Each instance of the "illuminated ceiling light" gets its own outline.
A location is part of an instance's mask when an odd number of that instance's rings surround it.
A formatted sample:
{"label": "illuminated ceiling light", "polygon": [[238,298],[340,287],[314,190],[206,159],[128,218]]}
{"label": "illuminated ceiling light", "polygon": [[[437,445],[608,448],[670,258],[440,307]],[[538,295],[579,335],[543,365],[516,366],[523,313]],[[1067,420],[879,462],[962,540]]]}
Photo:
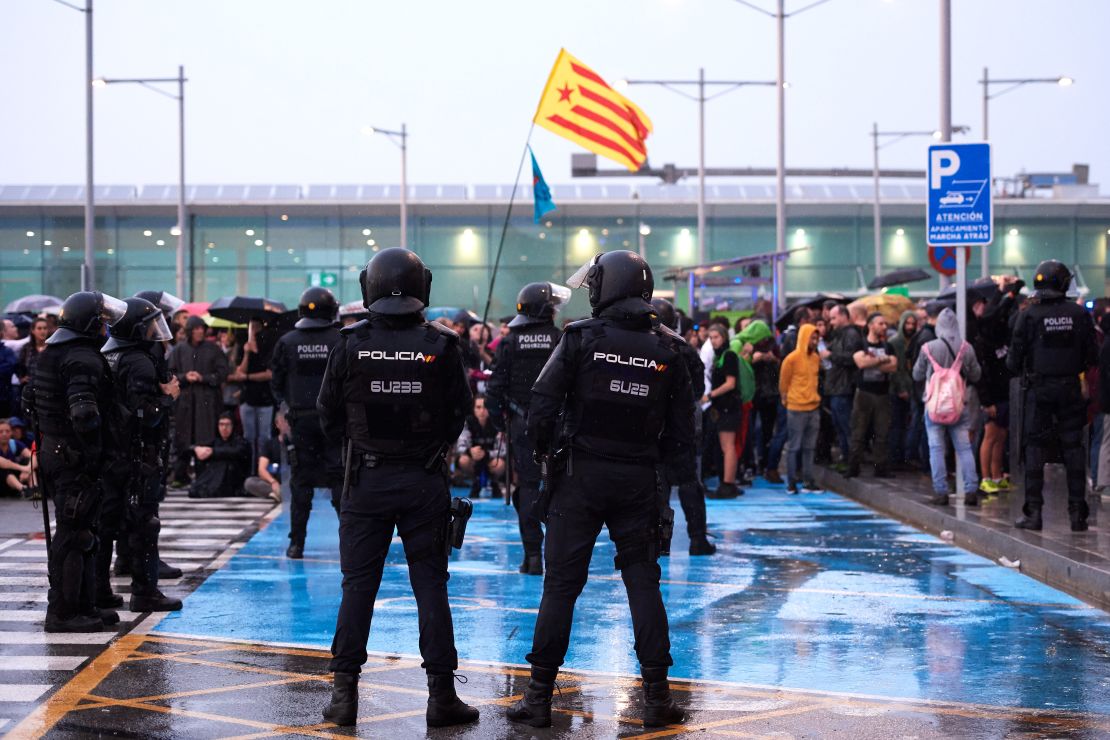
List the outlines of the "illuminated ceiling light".
{"label": "illuminated ceiling light", "polygon": [[545,239],[546,239],[546,232],[540,232],[538,236],[538,238],[542,240]]}
{"label": "illuminated ceiling light", "polygon": [[639,227],[639,235],[646,236],[651,234],[651,227],[645,223],[641,223]]}
{"label": "illuminated ceiling light", "polygon": [[52,244],[53,244],[51,240],[46,240],[43,242],[44,246],[52,246]]}
{"label": "illuminated ceiling light", "polygon": [[152,235],[152,231],[148,229],[143,231],[143,235],[147,237],[153,236]]}
{"label": "illuminated ceiling light", "polygon": [[292,248],[288,248],[287,251],[288,254],[294,254],[295,250]]}
{"label": "illuminated ceiling light", "polygon": [[30,254],[30,250],[25,248],[24,250],[23,248],[23,253],[24,255],[28,255]]}
{"label": "illuminated ceiling light", "polygon": [[624,221],[624,219],[622,218],[617,218],[616,221],[617,225],[623,225]]}
{"label": "illuminated ceiling light", "polygon": [[376,242],[376,240],[372,239],[368,239],[367,241],[367,245],[370,246],[375,246]]}
{"label": "illuminated ceiling light", "polygon": [[378,252],[380,248],[381,247],[375,246],[373,246],[372,249],[373,252]]}
{"label": "illuminated ceiling light", "polygon": [[368,228],[362,230],[362,235],[365,236],[370,236],[372,232],[372,230]]}
{"label": "illuminated ceiling light", "polygon": [[584,228],[583,228],[579,230],[578,235],[581,238],[589,238],[590,235],[588,229]]}
{"label": "illuminated ceiling light", "polygon": [[173,236],[180,236],[181,234],[181,230],[179,227],[175,226],[171,228],[170,233]]}
{"label": "illuminated ceiling light", "polygon": [[299,256],[294,258],[294,262],[296,263],[300,263],[301,262],[301,258]]}
{"label": "illuminated ceiling light", "polygon": [[805,236],[806,232],[803,228],[798,228],[795,232],[795,236]]}
{"label": "illuminated ceiling light", "polygon": [[526,262],[528,260],[528,256],[526,255],[521,255],[520,257],[520,261]]}
{"label": "illuminated ceiling light", "polygon": [[554,223],[550,220],[549,220],[545,222],[545,226],[548,228],[552,228],[553,224]]}
{"label": "illuminated ceiling light", "polygon": [[105,251],[107,251],[107,254],[112,255],[116,252],[115,251],[113,248],[109,248]]}
{"label": "illuminated ceiling light", "polygon": [[70,251],[70,247],[68,246],[64,246],[63,248],[63,252],[68,252]]}
{"label": "illuminated ceiling light", "polygon": [[214,242],[210,242],[207,244],[207,248],[212,249],[216,247],[216,245]]}
{"label": "illuminated ceiling light", "polygon": [[602,233],[603,236],[608,236],[609,234],[609,229],[605,228],[603,228],[601,233]]}
{"label": "illuminated ceiling light", "polygon": [[723,270],[723,266],[717,265],[718,266],[713,266],[711,269],[712,272],[719,272]]}
{"label": "illuminated ceiling light", "polygon": [[1009,236],[1015,237],[1019,235],[1020,231],[1016,228],[1011,228],[1008,232]]}
{"label": "illuminated ceiling light", "polygon": [[218,263],[219,259],[219,257],[217,256],[213,256],[212,258],[212,262],[214,263]]}
{"label": "illuminated ceiling light", "polygon": [[280,217],[282,221],[287,221],[290,219],[289,218],[288,214],[282,214],[281,217]]}
{"label": "illuminated ceiling light", "polygon": [[160,240],[156,240],[156,245],[159,246],[164,246],[165,244],[165,240],[159,239]]}
{"label": "illuminated ceiling light", "polygon": [[683,228],[680,233],[684,237],[689,237],[691,233],[689,228]]}
{"label": "illuminated ceiling light", "polygon": [[254,236],[256,232],[252,229],[248,229],[245,231],[245,235],[250,236]]}
{"label": "illuminated ceiling light", "polygon": [[256,239],[254,242],[255,247],[256,246],[262,246],[264,243],[264,241],[260,239]]}
{"label": "illuminated ceiling light", "polygon": [[630,245],[630,241],[628,240],[624,240],[621,244],[625,247],[629,247]]}
{"label": "illuminated ceiling light", "polygon": [[272,246],[266,246],[265,251],[268,252],[272,252],[273,250]]}
{"label": "illuminated ceiling light", "polygon": [[896,235],[899,236],[904,236],[906,231],[902,228],[898,228],[896,231]]}
{"label": "illuminated ceiling light", "polygon": [[26,234],[27,237],[33,237],[35,236],[35,232],[33,231],[27,231]]}

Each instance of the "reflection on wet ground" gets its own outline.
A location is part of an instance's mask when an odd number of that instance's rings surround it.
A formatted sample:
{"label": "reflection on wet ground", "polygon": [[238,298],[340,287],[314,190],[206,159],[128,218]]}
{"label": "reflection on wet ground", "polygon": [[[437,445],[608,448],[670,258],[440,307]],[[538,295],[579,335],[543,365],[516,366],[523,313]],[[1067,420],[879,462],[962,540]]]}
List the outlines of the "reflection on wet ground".
{"label": "reflection on wet ground", "polygon": [[[1006,736],[1015,733],[1077,737],[1110,733],[1109,617],[1069,596],[831,494],[788,495],[768,485],[733,501],[709,501],[709,521],[720,551],[712,558],[689,558],[679,522],[671,558],[663,560],[664,594],[670,616],[676,679],[692,712],[692,726],[642,734],[657,738],[696,730],[734,737],[854,734],[860,737]],[[336,729],[316,722],[328,691],[325,658],[333,630],[340,583],[334,513],[318,498],[304,562],[285,560],[287,513],[267,527],[187,600],[185,611],[165,618],[149,637],[127,635],[57,695],[42,720],[59,721],[55,733],[128,729],[141,735],[217,736],[328,735]],[[521,690],[542,579],[517,574],[521,554],[513,511],[496,502],[478,501],[463,551],[453,557],[450,585],[459,650],[469,682],[460,693],[484,705],[481,725],[458,735],[491,737],[508,735],[499,707]],[[639,700],[630,621],[619,576],[613,569],[613,548],[604,534],[596,547],[590,582],[579,600],[554,736],[636,734]],[[399,542],[391,554],[375,614],[359,732],[423,733],[424,680],[418,666],[416,616]]]}

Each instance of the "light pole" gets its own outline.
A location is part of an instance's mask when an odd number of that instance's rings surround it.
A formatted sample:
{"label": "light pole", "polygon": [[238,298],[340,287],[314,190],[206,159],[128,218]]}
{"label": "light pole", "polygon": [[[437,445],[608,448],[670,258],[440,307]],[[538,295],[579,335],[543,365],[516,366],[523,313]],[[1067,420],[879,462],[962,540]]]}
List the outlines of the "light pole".
{"label": "light pole", "polygon": [[[1040,78],[990,79],[988,68],[984,67],[982,78],[979,82],[982,88],[982,135],[984,141],[989,141],[989,101],[1023,86],[1030,84],[1053,84],[1063,87],[1068,87],[1074,84],[1074,79],[1067,76]],[[982,253],[982,263],[981,270],[984,277],[989,276],[989,248],[984,247]],[[991,85],[1001,85],[1005,87],[992,95],[990,89]]]}
{"label": "light pole", "polygon": [[[699,68],[698,80],[636,80],[626,79],[618,81],[618,86],[633,85],[658,85],[666,88],[698,103],[699,133],[698,188],[697,211],[697,259],[699,265],[706,262],[705,215],[705,102],[744,86],[773,86],[777,83],[773,81],[741,81],[705,80],[704,68]],[[712,95],[706,96],[706,86],[725,88]],[[679,88],[696,85],[697,91],[696,95],[692,95]]]}
{"label": "light pole", "polygon": [[[186,81],[183,65],[179,65],[178,76],[167,78],[98,78],[92,81],[92,86],[102,87],[114,84],[136,84],[141,85],[157,93],[178,101],[178,131],[179,135],[178,148],[179,167],[178,177],[177,236],[175,293],[179,296],[186,296],[185,273],[185,258],[187,246],[190,242],[185,200],[185,148],[184,85]],[[172,83],[177,85],[177,94],[170,93],[154,85]]]}
{"label": "light pole", "polygon": [[638,230],[639,237],[638,241],[639,255],[642,259],[646,260],[647,256],[646,249],[646,237],[651,234],[651,229],[649,225],[645,223],[640,223]]}
{"label": "light pole", "polygon": [[[895,131],[887,132],[879,131],[877,123],[873,123],[873,128],[871,134],[873,141],[873,184],[874,191],[873,210],[874,245],[876,271],[876,275],[881,274],[882,263],[881,248],[881,207],[879,151],[882,147],[891,145],[905,138],[928,136],[938,140],[941,135],[939,131]],[[964,133],[969,129],[965,126],[957,126],[954,130],[958,133]],[[880,144],[880,139],[886,137],[892,140]]]}
{"label": "light pole", "polygon": [[776,219],[776,251],[781,257],[775,261],[776,278],[774,282],[777,293],[773,302],[774,319],[778,317],[778,312],[786,306],[785,272],[786,235],[785,152],[785,90],[787,84],[785,80],[785,20],[828,2],[830,0],[815,0],[790,13],[785,13],[785,0],[777,0],[776,11],[771,12],[747,0],[735,0],[735,2],[776,20],[777,72],[776,84],[778,89],[777,102]]}
{"label": "light pole", "polygon": [[400,219],[401,229],[400,244],[401,248],[407,248],[407,133],[406,124],[402,123],[400,131],[395,131],[369,126],[362,127],[362,132],[366,135],[383,134],[387,136],[389,140],[400,148],[401,154],[400,209]]}

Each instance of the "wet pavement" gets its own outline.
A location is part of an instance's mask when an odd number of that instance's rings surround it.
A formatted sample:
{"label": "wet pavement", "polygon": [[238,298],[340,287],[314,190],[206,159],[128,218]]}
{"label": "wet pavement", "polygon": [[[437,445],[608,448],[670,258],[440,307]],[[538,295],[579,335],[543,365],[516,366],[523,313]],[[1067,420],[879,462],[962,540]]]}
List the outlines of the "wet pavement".
{"label": "wet pavement", "polygon": [[[709,522],[720,550],[713,558],[690,558],[679,522],[672,555],[663,566],[679,698],[691,709],[689,725],[646,732],[638,723],[640,701],[629,614],[606,534],[601,536],[578,607],[553,730],[533,733],[545,737],[683,736],[760,737],[916,737],[1110,737],[1110,616],[1064,593],[833,494],[786,495],[781,487],[763,486],[734,501],[709,501]],[[186,609],[120,638],[15,730],[25,736],[75,737],[98,733],[160,737],[325,736],[352,734],[322,722],[319,713],[328,696],[326,660],[340,594],[334,512],[318,497],[303,562],[285,560],[287,513],[262,530],[186,600]],[[513,511],[494,501],[477,501],[464,550],[453,556],[450,587],[463,674],[470,680],[459,693],[483,708],[479,726],[428,733],[435,736],[490,737],[529,735],[503,721],[503,709],[522,689],[542,579],[517,574],[521,554]],[[416,615],[399,543],[394,545],[376,606],[357,734],[424,735],[425,685],[418,658]]]}

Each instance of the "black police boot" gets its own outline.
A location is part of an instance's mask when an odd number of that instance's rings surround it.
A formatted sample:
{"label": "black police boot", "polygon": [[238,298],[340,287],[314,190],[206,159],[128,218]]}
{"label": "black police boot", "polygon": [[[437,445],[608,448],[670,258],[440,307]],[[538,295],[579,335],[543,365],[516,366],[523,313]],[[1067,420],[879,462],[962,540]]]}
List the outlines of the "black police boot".
{"label": "black police boot", "polygon": [[118,577],[123,577],[131,575],[130,558],[124,558],[117,555],[116,561],[114,565],[114,574]]}
{"label": "black police boot", "polygon": [[112,609],[99,608],[95,608],[94,613],[89,615],[95,618],[99,618],[104,626],[109,627],[119,624],[120,620],[118,612]]}
{"label": "black police boot", "polygon": [[551,726],[551,704],[555,678],[557,674],[556,670],[533,667],[530,681],[524,692],[523,697],[507,710],[507,716],[510,721],[516,722],[539,728]]}
{"label": "black police boot", "polygon": [[1041,531],[1043,527],[1041,512],[1038,508],[1030,513],[1026,513],[1018,520],[1014,524],[1015,528],[1037,531]]}
{"label": "black police boot", "polygon": [[105,624],[99,616],[78,615],[64,620],[48,610],[43,631],[50,633],[100,632]]}
{"label": "black police boot", "polygon": [[176,579],[182,577],[183,573],[181,569],[170,565],[159,559],[158,566],[158,578],[161,580],[165,580]]}
{"label": "black police boot", "polygon": [[717,548],[714,544],[710,543],[705,535],[701,535],[691,539],[689,550],[690,556],[703,556],[715,554]]}
{"label": "black police boot", "polygon": [[543,576],[543,564],[542,555],[538,554],[527,554],[519,569],[520,574]]}
{"label": "black police boot", "polygon": [[476,722],[479,718],[479,711],[463,702],[457,696],[454,686],[455,676],[451,674],[434,675],[428,674],[428,684],[429,696],[426,713],[426,722],[429,727],[443,727]]}
{"label": "black police boot", "polygon": [[122,606],[124,602],[122,595],[114,593],[109,589],[98,592],[95,599],[95,604],[98,608],[105,609],[114,609]]}
{"label": "black police boot", "polygon": [[683,722],[685,718],[685,711],[676,704],[671,694],[668,681],[666,668],[642,669],[644,697],[644,707],[643,722],[645,727],[659,727]]}
{"label": "black police boot", "polygon": [[354,726],[357,716],[359,674],[340,672],[336,671],[334,675],[332,696],[329,706],[323,710],[322,715],[328,721],[340,726]]}
{"label": "black police boot", "polygon": [[1089,527],[1087,517],[1072,513],[1070,521],[1071,531],[1076,532],[1082,532],[1087,531]]}
{"label": "black police boot", "polygon": [[183,605],[180,599],[168,597],[156,589],[153,593],[146,595],[132,594],[129,601],[129,609],[134,612],[153,612],[176,611],[181,610]]}
{"label": "black police boot", "polygon": [[292,559],[302,559],[304,552],[304,544],[303,540],[292,540],[286,552],[286,557]]}

